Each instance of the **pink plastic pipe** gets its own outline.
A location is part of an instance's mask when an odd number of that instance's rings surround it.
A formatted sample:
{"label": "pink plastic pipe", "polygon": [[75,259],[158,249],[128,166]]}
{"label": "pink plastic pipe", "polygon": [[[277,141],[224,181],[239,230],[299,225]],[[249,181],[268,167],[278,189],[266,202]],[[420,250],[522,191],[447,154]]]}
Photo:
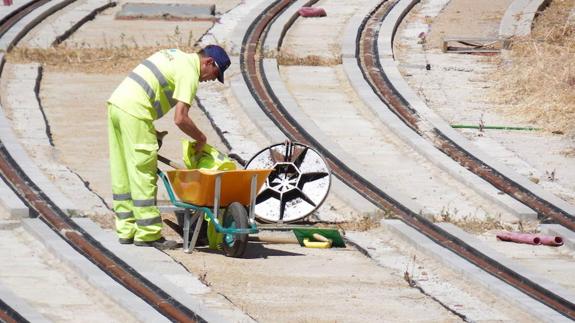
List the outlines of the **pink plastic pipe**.
{"label": "pink plastic pipe", "polygon": [[540,243],[544,245],[551,246],[559,246],[563,245],[563,241],[562,237],[558,236],[552,236],[538,235],[538,236],[540,239]]}
{"label": "pink plastic pipe", "polygon": [[556,236],[550,236],[538,234],[528,233],[501,232],[496,236],[499,240],[530,244],[534,245],[541,244],[549,246],[559,246],[563,245],[563,241],[562,237]]}
{"label": "pink plastic pipe", "polygon": [[522,243],[535,245],[540,244],[541,239],[535,234],[525,233],[504,232],[500,232],[496,237],[500,240],[505,241],[509,241],[518,243]]}
{"label": "pink plastic pipe", "polygon": [[318,7],[301,7],[298,11],[299,15],[303,17],[325,17],[326,13],[325,9]]}

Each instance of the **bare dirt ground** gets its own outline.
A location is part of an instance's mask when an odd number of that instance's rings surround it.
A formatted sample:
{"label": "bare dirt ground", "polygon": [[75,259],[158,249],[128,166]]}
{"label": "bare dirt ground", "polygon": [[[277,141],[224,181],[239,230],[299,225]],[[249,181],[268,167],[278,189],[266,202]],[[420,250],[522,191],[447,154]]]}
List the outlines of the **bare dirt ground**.
{"label": "bare dirt ground", "polygon": [[339,249],[307,249],[295,244],[282,244],[250,243],[245,259],[232,259],[224,257],[220,254],[206,251],[195,252],[191,255],[183,254],[179,251],[169,252],[173,257],[184,264],[193,272],[199,275],[213,289],[224,295],[259,322],[370,322],[382,320],[392,322],[421,320],[421,313],[426,312],[426,321],[458,321],[457,317],[445,311],[441,306],[414,289],[408,288],[407,284],[402,278],[402,273],[389,268],[382,268],[353,248]]}

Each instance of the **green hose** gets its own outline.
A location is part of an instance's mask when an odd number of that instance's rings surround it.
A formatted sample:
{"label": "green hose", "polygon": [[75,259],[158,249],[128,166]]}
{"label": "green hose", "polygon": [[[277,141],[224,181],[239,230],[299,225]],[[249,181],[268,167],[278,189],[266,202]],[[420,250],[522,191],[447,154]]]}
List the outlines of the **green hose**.
{"label": "green hose", "polygon": [[466,125],[454,124],[450,126],[453,128],[457,128],[478,129],[488,129],[509,130],[521,130],[534,131],[538,131],[542,130],[541,128],[529,127],[522,127],[502,126],[488,126],[470,125]]}

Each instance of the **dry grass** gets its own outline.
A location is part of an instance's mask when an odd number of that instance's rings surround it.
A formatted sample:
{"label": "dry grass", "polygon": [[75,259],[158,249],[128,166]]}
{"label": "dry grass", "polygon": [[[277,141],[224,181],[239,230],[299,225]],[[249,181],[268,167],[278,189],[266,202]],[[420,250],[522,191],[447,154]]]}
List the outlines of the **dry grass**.
{"label": "dry grass", "polygon": [[186,52],[195,52],[200,49],[193,44],[193,34],[183,35],[177,26],[172,34],[167,35],[169,46],[162,46],[158,43],[154,46],[141,47],[135,39],[127,39],[123,33],[120,37],[120,41],[116,44],[109,43],[104,35],[104,48],[91,48],[90,44],[84,43],[76,43],[44,49],[17,47],[7,54],[7,60],[12,63],[24,63],[37,62],[54,70],[68,72],[103,73],[113,72],[126,73],[130,71],[144,59],[159,50],[167,48],[178,48]]}
{"label": "dry grass", "polygon": [[567,23],[568,14],[575,4],[575,0],[555,0],[536,20],[532,34],[528,37],[514,39],[509,62],[500,61],[501,66],[495,74],[495,78],[498,82],[494,94],[503,105],[504,113],[515,116],[522,122],[534,125],[553,132],[563,133],[575,138],[575,70],[575,25]]}
{"label": "dry grass", "polygon": [[277,61],[279,65],[285,65],[289,66],[293,65],[312,66],[332,66],[342,64],[342,60],[341,55],[328,57],[323,57],[316,55],[298,56],[290,53],[280,52],[277,56]]}
{"label": "dry grass", "polygon": [[348,222],[338,224],[338,228],[348,231],[358,231],[362,232],[377,228],[381,226],[381,220],[385,218],[385,219],[396,218],[391,211],[377,211],[365,214],[358,218]]}
{"label": "dry grass", "polygon": [[[16,48],[7,55],[7,60],[12,63],[22,63],[37,62],[46,67],[50,67],[55,70],[62,71],[94,73],[120,72],[127,73],[144,59],[164,47],[141,47],[137,48],[133,47],[97,48],[77,48],[57,47],[48,49]],[[196,48],[180,48],[188,52],[195,52]]]}
{"label": "dry grass", "polygon": [[537,232],[538,221],[525,221],[503,222],[500,215],[494,216],[489,215],[484,218],[480,218],[469,216],[457,219],[452,217],[448,212],[441,211],[441,214],[434,217],[434,222],[444,222],[451,223],[468,232],[475,234],[480,234],[491,231],[507,231],[530,232]]}
{"label": "dry grass", "polygon": [[487,231],[496,230],[513,230],[515,226],[503,222],[498,218],[489,217],[485,219],[469,218],[465,218],[460,220],[450,221],[448,222],[452,223],[468,232],[475,233],[482,233]]}

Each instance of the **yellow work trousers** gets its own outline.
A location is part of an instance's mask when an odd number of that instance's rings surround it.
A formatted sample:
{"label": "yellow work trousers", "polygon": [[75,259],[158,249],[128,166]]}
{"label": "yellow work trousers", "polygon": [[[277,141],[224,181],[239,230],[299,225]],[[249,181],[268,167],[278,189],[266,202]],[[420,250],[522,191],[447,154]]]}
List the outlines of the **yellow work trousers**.
{"label": "yellow work trousers", "polygon": [[135,241],[155,241],[161,237],[162,223],[159,210],[156,205],[157,181],[157,155],[158,145],[154,126],[151,121],[141,120],[134,117],[108,102],[108,127],[113,203],[115,215],[116,232],[120,238],[127,239],[134,238]]}

